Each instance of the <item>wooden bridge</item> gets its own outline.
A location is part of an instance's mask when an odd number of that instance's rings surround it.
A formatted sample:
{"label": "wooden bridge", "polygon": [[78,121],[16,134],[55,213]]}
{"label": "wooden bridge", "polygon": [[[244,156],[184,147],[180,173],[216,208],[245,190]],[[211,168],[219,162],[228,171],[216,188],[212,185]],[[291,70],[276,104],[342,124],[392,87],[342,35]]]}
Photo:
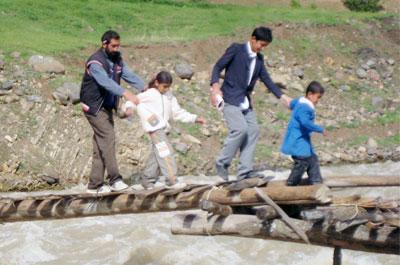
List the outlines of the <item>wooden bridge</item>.
{"label": "wooden bridge", "polygon": [[400,176],[378,176],[352,177],[328,177],[323,185],[288,187],[281,181],[272,181],[268,178],[254,178],[237,182],[226,182],[215,184],[191,184],[182,189],[158,188],[146,191],[128,191],[103,194],[90,194],[71,192],[49,192],[34,196],[30,194],[1,194],[0,199],[0,222],[9,222],[61,218],[73,218],[89,216],[166,211],[176,211],[200,208],[205,211],[194,214],[180,213],[176,216],[171,229],[173,234],[208,235],[226,235],[269,239],[307,243],[335,248],[335,264],[340,264],[340,248],[400,255],[400,198],[393,200],[385,200],[381,198],[368,198],[359,196],[335,197],[330,194],[330,188],[347,188],[365,186],[375,187],[400,186]]}

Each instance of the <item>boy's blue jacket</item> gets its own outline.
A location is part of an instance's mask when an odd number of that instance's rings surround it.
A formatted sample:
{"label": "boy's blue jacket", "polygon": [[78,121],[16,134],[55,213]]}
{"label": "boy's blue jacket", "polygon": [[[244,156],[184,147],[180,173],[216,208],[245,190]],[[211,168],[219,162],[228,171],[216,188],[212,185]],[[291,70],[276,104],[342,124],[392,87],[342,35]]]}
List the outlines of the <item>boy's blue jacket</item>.
{"label": "boy's blue jacket", "polygon": [[315,112],[313,103],[304,97],[300,97],[292,100],[290,106],[292,113],[291,118],[289,122],[287,130],[281,150],[283,153],[294,156],[302,156],[307,157],[313,155],[314,151],[311,142],[311,133],[316,132],[323,133],[324,129],[320,126],[314,123],[315,117]]}

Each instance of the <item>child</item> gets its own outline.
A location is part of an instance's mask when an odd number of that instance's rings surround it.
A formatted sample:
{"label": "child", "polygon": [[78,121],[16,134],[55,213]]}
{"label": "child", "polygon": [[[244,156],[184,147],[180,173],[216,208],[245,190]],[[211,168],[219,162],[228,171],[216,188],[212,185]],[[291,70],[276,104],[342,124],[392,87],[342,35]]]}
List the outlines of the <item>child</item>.
{"label": "child", "polygon": [[305,97],[301,97],[293,100],[290,104],[290,109],[293,111],[291,117],[281,150],[285,154],[291,155],[294,161],[294,165],[287,181],[288,186],[297,186],[301,181],[303,175],[307,170],[308,178],[308,184],[313,185],[322,182],[318,158],[313,149],[311,142],[311,133],[316,132],[321,133],[326,137],[326,131],[321,126],[314,124],[315,116],[315,106],[324,93],[324,89],[321,84],[315,81],[312,81],[307,88]]}
{"label": "child", "polygon": [[[140,102],[137,106],[137,111],[141,121],[143,129],[149,133],[152,142],[151,147],[151,153],[147,161],[142,177],[142,186],[146,189],[150,189],[156,186],[161,186],[158,180],[160,173],[166,177],[166,183],[168,187],[177,188],[182,188],[186,185],[183,183],[177,183],[177,168],[173,153],[173,149],[167,138],[167,134],[170,128],[169,119],[177,120],[185,123],[195,122],[201,124],[205,123],[204,119],[188,112],[180,107],[176,99],[169,90],[172,83],[172,77],[167,71],[162,71],[150,82],[146,91],[137,96]],[[128,112],[132,104],[128,103],[126,107]]]}

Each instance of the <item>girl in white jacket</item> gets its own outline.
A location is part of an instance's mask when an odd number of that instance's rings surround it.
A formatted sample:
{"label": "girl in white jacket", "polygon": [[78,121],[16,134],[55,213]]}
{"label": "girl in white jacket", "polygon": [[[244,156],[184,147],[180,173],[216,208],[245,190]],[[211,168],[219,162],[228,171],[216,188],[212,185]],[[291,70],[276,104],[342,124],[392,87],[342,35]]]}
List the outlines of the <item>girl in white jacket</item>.
{"label": "girl in white jacket", "polygon": [[[182,188],[186,185],[183,183],[177,183],[177,168],[172,147],[166,135],[170,129],[169,121],[171,117],[175,121],[179,121],[187,123],[194,123],[205,124],[204,118],[192,114],[181,108],[176,99],[169,89],[172,83],[172,76],[167,71],[162,71],[150,82],[146,91],[137,95],[140,102],[136,107],[144,130],[149,133],[152,142],[151,147],[151,152],[142,175],[142,186],[146,189],[150,189],[154,187],[161,173],[166,179],[167,186],[175,188]],[[127,108],[135,106],[128,103]]]}

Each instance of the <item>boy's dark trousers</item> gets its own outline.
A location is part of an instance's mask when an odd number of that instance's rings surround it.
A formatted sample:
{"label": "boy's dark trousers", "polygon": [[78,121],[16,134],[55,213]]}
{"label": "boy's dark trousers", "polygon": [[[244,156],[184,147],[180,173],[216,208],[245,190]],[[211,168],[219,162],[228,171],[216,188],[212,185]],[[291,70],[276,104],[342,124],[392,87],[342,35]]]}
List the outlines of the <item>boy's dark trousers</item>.
{"label": "boy's dark trousers", "polygon": [[317,156],[314,154],[308,157],[298,156],[292,156],[294,161],[294,165],[287,181],[287,186],[295,186],[300,184],[303,174],[307,171],[308,177],[307,184],[311,185],[315,184],[322,183],[322,177],[320,171],[319,161]]}

